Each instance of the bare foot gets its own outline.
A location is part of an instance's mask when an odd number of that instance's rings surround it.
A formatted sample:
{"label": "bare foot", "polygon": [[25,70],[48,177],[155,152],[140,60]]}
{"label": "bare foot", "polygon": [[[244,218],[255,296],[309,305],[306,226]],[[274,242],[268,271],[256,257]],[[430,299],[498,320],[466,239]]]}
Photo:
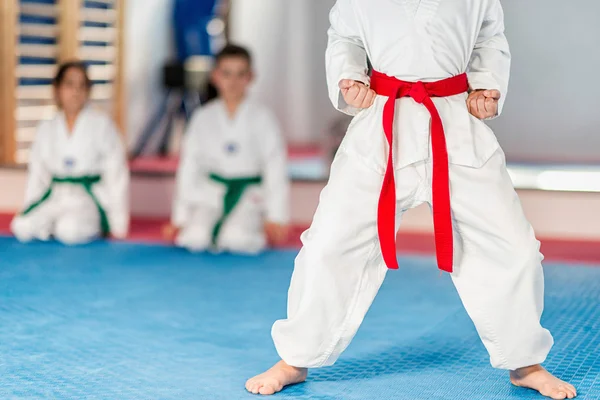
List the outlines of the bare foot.
{"label": "bare foot", "polygon": [[279,392],[285,387],[289,385],[300,383],[305,381],[307,377],[307,369],[303,368],[298,368],[290,366],[283,361],[280,361],[266,372],[250,379],[247,381],[245,386],[248,391],[254,394],[269,395]]}
{"label": "bare foot", "polygon": [[574,399],[577,395],[576,389],[571,385],[555,377],[538,364],[534,366],[526,367],[510,372],[510,379],[512,384],[519,387],[529,388],[537,391],[541,394],[552,399],[560,400],[565,399]]}

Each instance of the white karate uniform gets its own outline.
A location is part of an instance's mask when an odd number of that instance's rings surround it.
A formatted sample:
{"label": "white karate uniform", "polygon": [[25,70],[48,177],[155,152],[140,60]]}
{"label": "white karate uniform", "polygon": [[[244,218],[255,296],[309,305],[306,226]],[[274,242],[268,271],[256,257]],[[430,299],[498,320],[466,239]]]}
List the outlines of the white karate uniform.
{"label": "white karate uniform", "polygon": [[113,236],[120,238],[127,236],[129,221],[129,201],[128,197],[129,175],[125,151],[116,128],[108,116],[88,106],[82,110],[76,121],[73,131],[69,134],[64,114],[60,111],[53,119],[40,123],[30,154],[28,177],[24,210],[40,200],[52,186],[50,197],[25,215],[19,214],[12,220],[11,229],[19,241],[48,240],[52,237],[66,244],[79,244],[91,241],[102,235],[99,209],[91,196],[81,184],[51,182],[57,178],[75,178],[87,176],[100,176],[100,181],[91,186],[91,190],[105,212]]}
{"label": "white karate uniform", "polygon": [[[502,92],[501,107],[506,95],[510,64],[509,48],[504,34],[503,13],[499,0],[338,0],[330,15],[331,26],[327,54],[327,75],[331,100],[338,109],[355,116],[333,163],[329,183],[323,191],[312,225],[302,236],[304,246],[296,260],[288,301],[288,318],[274,323],[272,334],[277,349],[284,362],[297,367],[319,367],[333,364],[354,337],[387,272],[381,253],[377,231],[377,207],[387,159],[387,145],[382,126],[382,115],[386,97],[378,96],[372,108],[360,112],[346,105],[337,86],[340,79],[353,79],[369,84],[367,73],[367,56],[376,71],[407,81],[436,81],[468,72],[471,89],[498,89]],[[465,94],[433,99],[443,121],[450,161],[449,167],[454,238],[454,271],[452,278],[489,354],[494,368],[513,369],[543,363],[553,343],[550,333],[539,324],[543,306],[543,274],[538,242],[524,214],[506,169],[504,156],[493,133],[485,124],[468,113]],[[430,155],[430,116],[426,109],[411,98],[401,98],[396,102],[394,159],[397,191],[397,225],[403,212],[424,203],[431,204],[432,166]]]}
{"label": "white karate uniform", "polygon": [[[289,184],[286,147],[276,119],[266,107],[246,99],[239,107],[234,118],[230,118],[223,101],[218,98],[196,111],[189,124],[182,147],[180,165],[178,170],[176,195],[172,216],[172,224],[180,228],[175,244],[191,251],[227,251],[239,253],[258,253],[266,247],[264,221],[285,224],[289,223]],[[263,183],[248,185],[238,203],[224,222],[215,243],[213,243],[213,228],[224,212],[225,185],[210,178],[211,173],[226,179],[261,177]]]}

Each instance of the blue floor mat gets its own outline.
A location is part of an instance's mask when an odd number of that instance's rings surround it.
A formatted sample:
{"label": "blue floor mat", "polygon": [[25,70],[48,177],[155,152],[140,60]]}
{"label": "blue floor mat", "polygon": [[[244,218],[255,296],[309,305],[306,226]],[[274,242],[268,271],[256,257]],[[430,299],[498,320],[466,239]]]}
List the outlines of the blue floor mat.
{"label": "blue floor mat", "polygon": [[[231,256],[192,255],[173,248],[130,244],[100,243],[69,249],[54,243],[22,245],[9,238],[0,238],[0,399],[178,399],[234,400],[255,398],[244,391],[244,379],[269,367],[277,358],[269,335],[272,322],[285,315],[286,294],[295,254],[290,251],[270,252],[258,258]],[[486,354],[448,276],[440,277],[432,258],[402,258],[402,270],[390,273],[354,342],[334,367],[312,371],[307,383],[289,388],[274,398],[289,399],[338,400],[465,399],[500,400],[543,398],[531,391],[510,387],[505,372],[492,370]],[[546,310],[543,323],[554,332],[556,343],[546,366],[553,372],[577,385],[581,399],[600,399],[600,268],[557,265],[546,266]]]}

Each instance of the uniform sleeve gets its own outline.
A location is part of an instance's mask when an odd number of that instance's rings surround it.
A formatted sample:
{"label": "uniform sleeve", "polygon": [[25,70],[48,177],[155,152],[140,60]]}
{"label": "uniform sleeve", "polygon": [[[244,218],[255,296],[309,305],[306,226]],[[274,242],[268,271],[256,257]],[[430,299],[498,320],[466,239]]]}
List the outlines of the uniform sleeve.
{"label": "uniform sleeve", "polygon": [[43,157],[44,135],[46,123],[42,123],[38,127],[35,138],[30,151],[28,165],[28,176],[25,195],[25,208],[41,199],[41,198],[47,190],[51,182],[52,176]]}
{"label": "uniform sleeve", "polygon": [[502,7],[499,0],[492,0],[492,4],[483,22],[469,63],[468,74],[469,83],[472,90],[485,89],[495,89],[501,91],[501,98],[499,102],[498,116],[501,112],[507,95],[510,72],[511,56],[509,46],[504,33],[504,16]]}
{"label": "uniform sleeve", "polygon": [[191,218],[192,208],[194,201],[194,194],[198,176],[202,173],[203,167],[201,163],[202,158],[201,154],[202,122],[202,118],[198,110],[193,116],[189,123],[185,133],[181,148],[179,166],[177,172],[175,193],[171,219],[171,223],[177,227],[181,227]]}
{"label": "uniform sleeve", "polygon": [[104,167],[102,171],[102,181],[107,193],[107,215],[111,230],[111,234],[118,238],[123,238],[127,236],[129,228],[129,219],[130,215],[129,202],[129,192],[130,174],[128,166],[126,152],[120,135],[116,127],[112,121],[108,120],[103,138],[105,144],[104,155]]}
{"label": "uniform sleeve", "polygon": [[266,211],[266,217],[267,221],[275,223],[285,224],[289,223],[290,217],[290,181],[288,172],[287,157],[287,148],[279,125],[275,117],[269,112],[264,115],[264,121],[263,136],[261,146],[263,153],[263,186],[265,195]]}
{"label": "uniform sleeve", "polygon": [[330,12],[330,22],[331,26],[328,32],[328,46],[326,52],[326,63],[327,79],[330,99],[336,109],[350,115],[356,115],[359,110],[350,106],[344,101],[339,88],[339,82],[344,79],[349,79],[362,82],[369,85],[370,81],[368,74],[367,54],[360,36],[358,23],[356,19],[355,12],[350,0],[338,0]]}

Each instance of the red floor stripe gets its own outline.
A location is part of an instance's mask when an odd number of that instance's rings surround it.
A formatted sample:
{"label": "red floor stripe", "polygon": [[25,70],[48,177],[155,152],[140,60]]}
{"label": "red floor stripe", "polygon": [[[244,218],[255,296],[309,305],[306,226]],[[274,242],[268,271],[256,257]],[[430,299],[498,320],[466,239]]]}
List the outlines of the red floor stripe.
{"label": "red floor stripe", "polygon": [[10,222],[12,219],[12,215],[10,214],[4,214],[0,213],[0,233],[5,234],[10,232]]}
{"label": "red floor stripe", "polygon": [[[556,261],[592,263],[600,264],[600,241],[594,241],[546,238],[542,238],[542,251],[548,261]],[[128,241],[155,243],[165,243],[162,234],[162,228],[167,221],[163,219],[133,218]],[[405,254],[422,254],[433,255],[435,247],[432,234],[412,232],[402,232],[397,236],[398,252]],[[291,248],[297,248],[301,247],[300,234],[307,228],[304,226],[294,226],[288,242],[282,247]],[[0,233],[6,234],[10,233],[9,227],[12,215],[0,213]]]}

